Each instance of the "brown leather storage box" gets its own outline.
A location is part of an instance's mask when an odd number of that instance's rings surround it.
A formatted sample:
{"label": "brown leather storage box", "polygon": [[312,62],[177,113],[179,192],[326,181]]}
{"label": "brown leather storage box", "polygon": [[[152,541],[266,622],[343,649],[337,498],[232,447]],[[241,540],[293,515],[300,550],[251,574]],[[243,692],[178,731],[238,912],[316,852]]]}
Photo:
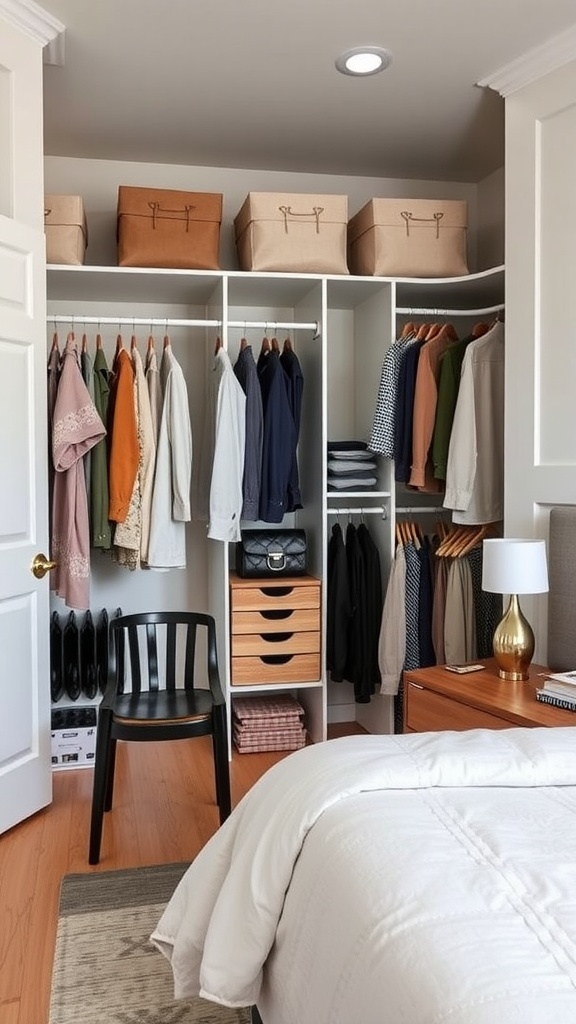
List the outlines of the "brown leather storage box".
{"label": "brown leather storage box", "polygon": [[219,270],[219,247],[223,197],[221,193],[205,193],[126,186],[120,186],[118,192],[117,222],[118,266]]}

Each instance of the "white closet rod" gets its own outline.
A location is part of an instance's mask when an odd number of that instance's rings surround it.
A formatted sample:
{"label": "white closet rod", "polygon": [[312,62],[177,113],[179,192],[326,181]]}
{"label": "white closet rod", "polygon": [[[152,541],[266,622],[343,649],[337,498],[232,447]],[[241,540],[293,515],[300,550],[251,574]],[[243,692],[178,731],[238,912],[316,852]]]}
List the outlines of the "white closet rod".
{"label": "white closet rod", "polygon": [[373,506],[367,507],[361,507],[357,506],[352,508],[341,507],[337,508],[328,508],[326,512],[330,515],[355,515],[376,514],[380,515],[384,518],[387,518],[388,514],[388,506],[383,506],[377,507]]}
{"label": "white closet rod", "polygon": [[396,313],[406,315],[435,315],[455,317],[462,316],[482,316],[488,314],[497,313],[502,311],[506,308],[504,304],[497,304],[497,305],[475,309],[454,309],[432,308],[408,307],[396,307]]}
{"label": "white closet rod", "polygon": [[451,511],[441,506],[397,506],[395,510],[397,514],[416,514],[420,513],[427,514],[432,514],[436,513],[441,514]]}
{"label": "white closet rod", "polygon": [[[138,317],[83,316],[75,314],[49,314],[46,321],[55,324],[63,323],[85,325],[90,324],[99,325],[163,327],[222,327],[222,321],[215,319],[185,319]],[[309,322],[250,321],[228,321],[228,327],[246,329],[251,328],[293,330],[309,330],[318,335],[319,326],[317,321]]]}

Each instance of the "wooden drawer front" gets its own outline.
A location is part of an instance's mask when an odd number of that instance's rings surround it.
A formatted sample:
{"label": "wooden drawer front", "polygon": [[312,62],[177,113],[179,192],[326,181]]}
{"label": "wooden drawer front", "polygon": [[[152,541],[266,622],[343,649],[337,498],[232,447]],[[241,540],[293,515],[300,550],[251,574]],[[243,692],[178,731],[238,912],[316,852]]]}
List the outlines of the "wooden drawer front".
{"label": "wooden drawer front", "polygon": [[235,612],[232,618],[232,634],[261,634],[282,632],[313,631],[320,632],[320,608],[302,608],[300,609],[272,609],[265,611],[257,611]]}
{"label": "wooden drawer front", "polygon": [[295,632],[283,632],[256,634],[236,634],[232,636],[232,657],[250,655],[269,656],[267,655],[318,653],[320,649],[320,633],[311,631]]}
{"label": "wooden drawer front", "polygon": [[406,703],[405,729],[420,732],[442,730],[463,730],[479,728],[501,729],[510,727],[510,722],[474,708],[406,681],[405,699]]}
{"label": "wooden drawer front", "polygon": [[320,653],[315,653],[280,656],[282,661],[274,661],[275,656],[269,657],[265,662],[262,657],[254,656],[236,657],[232,658],[232,682],[233,686],[315,681],[320,678]]}
{"label": "wooden drawer front", "polygon": [[274,581],[274,585],[264,585],[257,587],[247,587],[235,586],[231,588],[231,604],[232,612],[241,611],[262,611],[278,609],[286,609],[293,610],[320,607],[320,585],[289,585],[281,586]]}

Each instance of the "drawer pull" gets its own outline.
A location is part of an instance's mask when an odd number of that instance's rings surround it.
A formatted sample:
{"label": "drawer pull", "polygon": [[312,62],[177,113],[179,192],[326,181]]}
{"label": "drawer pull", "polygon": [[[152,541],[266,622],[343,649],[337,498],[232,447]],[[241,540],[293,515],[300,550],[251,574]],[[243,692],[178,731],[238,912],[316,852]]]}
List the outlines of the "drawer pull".
{"label": "drawer pull", "polygon": [[286,654],[282,655],[278,654],[279,655],[260,655],[260,660],[264,663],[270,665],[281,665],[286,664],[292,660],[293,656],[292,654]]}
{"label": "drawer pull", "polygon": [[413,688],[416,688],[420,690],[424,690],[426,688],[425,687],[419,684],[409,681],[409,686]]}
{"label": "drawer pull", "polygon": [[289,640],[294,636],[293,632],[281,632],[275,633],[259,634],[262,641],[270,643],[281,643],[285,642]]}
{"label": "drawer pull", "polygon": [[271,597],[284,597],[290,595],[293,591],[294,587],[263,587],[259,588],[261,593],[266,596]]}
{"label": "drawer pull", "polygon": [[262,618],[269,620],[279,620],[288,618],[293,615],[293,609],[277,609],[275,610],[263,610],[259,612]]}

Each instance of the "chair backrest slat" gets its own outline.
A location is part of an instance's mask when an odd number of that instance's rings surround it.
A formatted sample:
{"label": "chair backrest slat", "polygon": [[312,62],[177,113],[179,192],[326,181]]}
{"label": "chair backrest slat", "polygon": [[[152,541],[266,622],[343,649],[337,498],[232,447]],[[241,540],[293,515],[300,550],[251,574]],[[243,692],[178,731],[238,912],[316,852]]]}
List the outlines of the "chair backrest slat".
{"label": "chair backrest slat", "polygon": [[157,637],[156,624],[147,623],[146,627],[148,668],[148,682],[149,690],[153,691],[157,691],[159,687],[158,664]]}
{"label": "chair backrest slat", "polygon": [[184,676],[186,689],[194,689],[196,645],[197,625],[190,623],[187,628],[185,663],[185,672]]}
{"label": "chair backrest slat", "polygon": [[168,622],[166,632],[166,687],[170,690],[174,690],[176,686],[176,646],[177,624],[174,622]]}
{"label": "chair backrest slat", "polygon": [[131,678],[131,686],[132,692],[141,692],[141,674],[140,657],[138,637],[138,628],[134,625],[129,625],[127,629],[130,660]]}

